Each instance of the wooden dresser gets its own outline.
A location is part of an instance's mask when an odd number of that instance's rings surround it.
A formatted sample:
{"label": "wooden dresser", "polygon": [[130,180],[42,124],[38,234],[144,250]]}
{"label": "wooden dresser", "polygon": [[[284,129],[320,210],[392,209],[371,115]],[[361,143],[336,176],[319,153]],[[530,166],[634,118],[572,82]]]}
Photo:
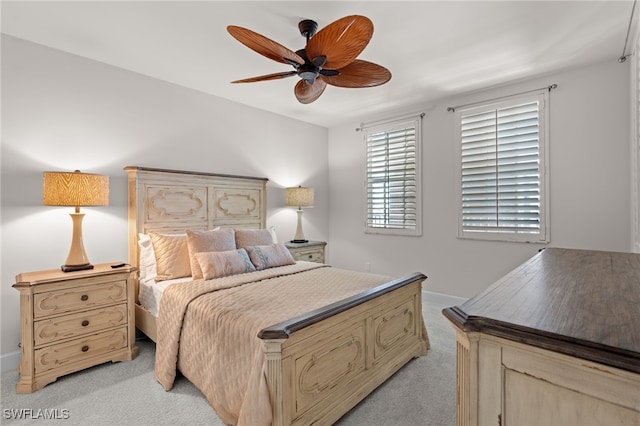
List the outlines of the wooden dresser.
{"label": "wooden dresser", "polygon": [[60,376],[108,361],[120,361],[131,360],[137,356],[138,349],[135,345],[134,292],[133,277],[138,268],[127,266],[112,269],[110,264],[100,264],[89,270],[64,273],[59,269],[18,274],[14,286],[20,293],[21,329],[21,360],[19,368],[20,378],[16,386],[16,393],[31,393],[54,381]]}
{"label": "wooden dresser", "polygon": [[457,332],[457,425],[622,425],[640,424],[640,254],[547,248],[481,293],[461,305],[444,309],[443,313],[453,324]]}
{"label": "wooden dresser", "polygon": [[325,250],[326,242],[318,241],[309,241],[305,243],[300,243],[286,242],[285,244],[296,261],[300,260],[321,263],[325,263]]}

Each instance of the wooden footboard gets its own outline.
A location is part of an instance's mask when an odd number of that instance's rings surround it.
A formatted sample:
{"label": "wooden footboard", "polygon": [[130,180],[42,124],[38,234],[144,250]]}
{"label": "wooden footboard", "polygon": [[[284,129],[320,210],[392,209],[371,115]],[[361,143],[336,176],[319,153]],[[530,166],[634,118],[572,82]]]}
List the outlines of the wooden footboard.
{"label": "wooden footboard", "polygon": [[421,274],[414,274],[391,282],[365,293],[271,327],[262,330],[259,336],[264,341],[267,360],[267,376],[272,404],[274,426],[313,424],[318,422],[329,424],[337,420],[411,359],[425,354],[429,346],[428,338],[422,316],[421,282],[427,277]]}
{"label": "wooden footboard", "polygon": [[[262,330],[258,336],[263,340],[267,363],[266,372],[272,405],[274,426],[314,424],[318,422],[330,424],[336,421],[409,361],[426,353],[430,345],[422,314],[422,283],[426,277],[417,273],[390,282],[366,292]],[[140,305],[136,305],[136,326],[152,340],[156,341],[156,319]]]}

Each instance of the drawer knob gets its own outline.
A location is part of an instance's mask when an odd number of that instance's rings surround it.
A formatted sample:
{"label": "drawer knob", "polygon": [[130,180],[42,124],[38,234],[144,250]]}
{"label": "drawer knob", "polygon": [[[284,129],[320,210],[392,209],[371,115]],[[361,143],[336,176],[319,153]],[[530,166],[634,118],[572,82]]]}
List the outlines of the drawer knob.
{"label": "drawer knob", "polygon": [[84,294],[81,296],[81,300],[83,301],[87,301],[89,297],[88,295]]}
{"label": "drawer knob", "polygon": [[87,320],[83,320],[81,324],[84,328],[85,327],[89,325],[89,321]]}
{"label": "drawer knob", "polygon": [[87,352],[89,350],[89,346],[87,345],[85,345],[81,348],[82,352]]}

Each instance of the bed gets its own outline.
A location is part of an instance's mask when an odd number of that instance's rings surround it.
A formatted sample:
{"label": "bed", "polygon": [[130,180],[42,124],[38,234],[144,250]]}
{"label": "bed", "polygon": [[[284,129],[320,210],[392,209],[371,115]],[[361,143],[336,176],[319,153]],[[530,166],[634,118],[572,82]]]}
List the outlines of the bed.
{"label": "bed", "polygon": [[[125,167],[128,178],[128,233],[129,263],[140,268],[136,291],[136,327],[156,343],[156,379],[169,391],[178,371],[201,390],[224,423],[243,425],[287,425],[332,424],[409,361],[426,353],[429,347],[427,331],[422,317],[421,288],[426,275],[414,273],[398,278],[345,270],[313,262],[290,261],[266,226],[266,178],[261,178],[138,167]],[[150,279],[144,238],[171,242],[186,234],[190,243],[213,236],[225,241],[227,231],[234,235],[236,246],[233,251],[222,245],[205,252],[189,246],[190,254],[186,260],[176,255],[169,269],[189,261],[193,276],[162,275],[166,280]],[[154,272],[158,275],[167,256],[156,251],[157,262]],[[214,265],[222,265],[235,273],[220,274]]]}

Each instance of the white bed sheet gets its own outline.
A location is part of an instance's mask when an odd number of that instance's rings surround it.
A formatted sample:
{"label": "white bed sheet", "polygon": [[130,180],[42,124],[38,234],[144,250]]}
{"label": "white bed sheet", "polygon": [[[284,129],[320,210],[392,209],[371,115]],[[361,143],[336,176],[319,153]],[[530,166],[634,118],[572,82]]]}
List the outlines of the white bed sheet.
{"label": "white bed sheet", "polygon": [[175,279],[156,282],[154,279],[143,281],[141,280],[139,284],[139,291],[138,298],[141,305],[150,313],[155,317],[157,317],[163,292],[169,286],[176,283],[191,281],[193,277],[186,277]]}

